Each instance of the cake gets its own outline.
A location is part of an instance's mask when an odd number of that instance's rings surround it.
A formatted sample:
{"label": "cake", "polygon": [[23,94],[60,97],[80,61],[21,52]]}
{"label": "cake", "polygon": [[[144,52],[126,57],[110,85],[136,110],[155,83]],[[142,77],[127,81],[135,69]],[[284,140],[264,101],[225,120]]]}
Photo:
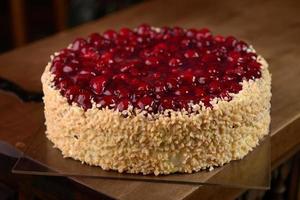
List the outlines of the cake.
{"label": "cake", "polygon": [[256,147],[269,130],[270,116],[271,81],[267,63],[262,56],[258,55],[252,46],[232,36],[213,35],[208,29],[186,29],[179,27],[151,27],[145,23],[133,29],[123,28],[118,31],[109,29],[102,34],[93,33],[87,39],[78,38],[66,48],[54,54],[46,67],[41,79],[44,93],[46,136],[62,153],[64,157],[72,158],[86,164],[100,167],[105,170],[116,170],[121,173],[150,174],[190,173],[223,165],[231,161],[241,159]]}

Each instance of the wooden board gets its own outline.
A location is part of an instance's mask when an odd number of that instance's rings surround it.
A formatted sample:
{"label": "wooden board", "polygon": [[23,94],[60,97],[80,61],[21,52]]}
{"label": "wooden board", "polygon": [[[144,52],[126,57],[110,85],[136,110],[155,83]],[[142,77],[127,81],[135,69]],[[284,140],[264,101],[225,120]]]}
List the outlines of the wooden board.
{"label": "wooden board", "polygon": [[[132,27],[144,22],[157,26],[166,25],[179,25],[185,27],[207,27],[219,34],[234,35],[245,40],[254,45],[258,52],[266,58],[269,63],[272,76],[272,89],[273,93],[271,114],[272,118],[271,131],[272,139],[272,167],[276,166],[298,150],[300,142],[299,130],[300,116],[300,86],[299,82],[300,72],[300,47],[300,19],[299,15],[300,1],[282,1],[278,0],[270,1],[247,0],[243,1],[218,1],[198,0],[175,1],[168,0],[164,1],[147,1],[129,9],[111,15],[102,19],[56,35],[0,56],[0,76],[14,81],[27,89],[41,91],[40,75],[49,59],[50,54],[62,48],[78,36],[85,36],[92,32],[100,32],[108,28],[119,28],[125,26]],[[137,182],[103,180],[87,178],[74,178],[75,181],[115,198],[126,199],[160,199],[204,199],[208,198],[212,199],[225,198],[229,199],[240,194],[241,190],[210,187],[200,187],[186,185],[160,184]],[[41,114],[34,114],[33,116],[42,120]],[[5,126],[6,134],[11,134],[9,129]],[[10,139],[8,135],[2,136],[6,139]],[[26,120],[26,124],[33,123]],[[41,107],[38,113],[42,113]],[[3,117],[1,109],[1,121]]]}
{"label": "wooden board", "polygon": [[24,103],[13,94],[7,93],[0,91],[0,110],[1,114],[0,127],[0,139],[5,141],[18,148],[21,150],[25,150],[31,138],[39,129],[39,128],[44,121],[44,117],[42,109],[42,105],[39,103]]}

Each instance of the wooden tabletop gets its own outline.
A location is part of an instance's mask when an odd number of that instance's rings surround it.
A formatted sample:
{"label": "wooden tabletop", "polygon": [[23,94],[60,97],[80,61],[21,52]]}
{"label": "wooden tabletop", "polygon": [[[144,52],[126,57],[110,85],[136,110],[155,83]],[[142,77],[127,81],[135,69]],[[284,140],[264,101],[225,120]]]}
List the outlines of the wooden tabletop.
{"label": "wooden tabletop", "polygon": [[[276,167],[300,149],[300,86],[299,82],[300,76],[300,19],[299,15],[300,1],[284,1],[280,0],[268,1],[249,0],[243,1],[218,1],[200,0],[173,1],[169,0],[157,1],[147,1],[125,10],[113,14],[101,19],[70,30],[31,44],[25,47],[0,55],[0,76],[21,85],[25,89],[31,91],[41,91],[40,76],[52,53],[64,47],[78,36],[86,36],[92,32],[101,32],[109,28],[132,27],[145,22],[155,26],[172,26],[177,25],[185,27],[208,27],[216,34],[233,35],[245,40],[252,44],[258,52],[266,58],[270,65],[270,70],[272,74],[272,106],[271,110],[272,120],[271,126],[272,168]],[[113,198],[122,199],[218,199],[231,199],[241,194],[244,190],[207,186],[199,186],[158,183],[123,181],[83,178],[72,178],[77,182]],[[30,139],[44,121],[42,104],[33,102],[25,103],[21,101],[15,96],[5,92],[0,92],[0,139],[8,142],[21,149],[25,149]]]}

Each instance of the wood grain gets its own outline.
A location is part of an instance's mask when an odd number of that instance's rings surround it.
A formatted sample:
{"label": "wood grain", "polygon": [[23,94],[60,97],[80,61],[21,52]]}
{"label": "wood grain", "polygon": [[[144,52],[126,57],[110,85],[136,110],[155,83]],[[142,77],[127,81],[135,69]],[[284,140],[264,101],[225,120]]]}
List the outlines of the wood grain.
{"label": "wood grain", "polygon": [[[258,52],[266,58],[270,65],[270,70],[272,74],[272,89],[273,93],[271,114],[272,118],[271,130],[272,140],[272,167],[277,166],[299,150],[300,138],[299,134],[300,114],[300,86],[299,82],[300,72],[300,47],[300,19],[299,15],[300,1],[282,1],[278,0],[270,1],[247,0],[243,1],[210,1],[202,0],[172,1],[148,1],[129,9],[111,15],[102,19],[62,33],[0,56],[0,75],[15,82],[20,84],[27,89],[41,91],[40,76],[48,60],[50,54],[64,47],[78,36],[85,36],[92,32],[100,32],[108,28],[119,28],[125,26],[132,27],[144,22],[157,26],[166,25],[179,25],[185,27],[208,27],[218,34],[234,35],[247,41],[254,45]],[[240,194],[243,190],[210,187],[208,186],[200,187],[185,185],[163,184],[157,184],[141,182],[115,181],[86,178],[74,178],[74,180],[84,185],[114,198],[127,199],[211,199],[225,198],[230,199]],[[43,119],[40,115],[35,116]]]}
{"label": "wood grain", "polygon": [[6,93],[0,91],[0,109],[1,113],[0,128],[0,140],[3,140],[18,148],[22,150],[26,149],[27,144],[30,142],[30,138],[34,136],[34,135],[42,124],[44,120],[42,104],[38,103],[24,103],[16,96],[12,94]]}
{"label": "wood grain", "polygon": [[27,41],[26,25],[25,4],[24,0],[11,0],[10,2],[9,0],[10,6],[11,26],[12,31],[14,40],[14,44],[16,47],[24,45]]}

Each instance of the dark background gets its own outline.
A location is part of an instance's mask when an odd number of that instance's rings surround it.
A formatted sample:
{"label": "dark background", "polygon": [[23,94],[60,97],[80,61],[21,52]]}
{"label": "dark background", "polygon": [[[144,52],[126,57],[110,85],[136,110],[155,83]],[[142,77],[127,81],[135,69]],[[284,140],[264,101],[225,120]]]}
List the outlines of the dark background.
{"label": "dark background", "polygon": [[41,0],[0,0],[0,53],[11,50],[14,48],[19,47],[31,42],[48,36],[64,30],[102,17],[115,11],[126,8],[143,0]]}

